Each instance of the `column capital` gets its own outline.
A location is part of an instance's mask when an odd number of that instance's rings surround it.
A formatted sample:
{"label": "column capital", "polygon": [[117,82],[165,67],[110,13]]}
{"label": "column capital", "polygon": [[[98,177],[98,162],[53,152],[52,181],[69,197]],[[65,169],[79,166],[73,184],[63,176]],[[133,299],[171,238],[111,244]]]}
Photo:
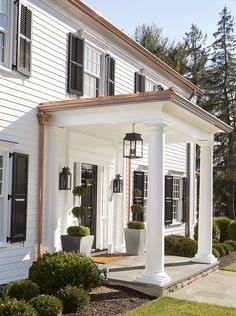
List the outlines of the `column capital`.
{"label": "column capital", "polygon": [[165,128],[171,124],[169,122],[164,120],[159,120],[161,121],[148,121],[144,123],[149,129],[153,130],[157,130],[161,128],[162,128],[166,129]]}
{"label": "column capital", "polygon": [[202,148],[211,148],[213,147],[215,143],[214,140],[200,140],[196,143]]}
{"label": "column capital", "polygon": [[37,116],[38,116],[38,119],[39,125],[47,125],[48,122],[51,117],[51,116],[43,112],[39,112]]}

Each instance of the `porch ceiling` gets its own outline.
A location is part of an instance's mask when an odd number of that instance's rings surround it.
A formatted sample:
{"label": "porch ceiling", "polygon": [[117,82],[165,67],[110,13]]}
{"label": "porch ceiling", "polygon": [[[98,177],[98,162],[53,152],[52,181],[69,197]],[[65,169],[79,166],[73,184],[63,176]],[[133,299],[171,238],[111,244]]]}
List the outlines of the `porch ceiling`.
{"label": "porch ceiling", "polygon": [[212,140],[215,133],[232,132],[232,128],[188,100],[180,96],[171,90],[167,90],[157,92],[148,92],[137,94],[123,95],[108,97],[102,97],[90,99],[81,99],[53,102],[49,102],[39,105],[39,112],[52,115],[48,125],[55,126],[60,126],[72,131],[108,140],[113,142],[120,143],[123,138],[125,133],[131,131],[131,124],[135,123],[137,132],[141,133],[145,140],[147,140],[148,130],[147,125],[157,122],[164,122],[166,125],[166,143],[175,143],[196,142],[200,140]]}

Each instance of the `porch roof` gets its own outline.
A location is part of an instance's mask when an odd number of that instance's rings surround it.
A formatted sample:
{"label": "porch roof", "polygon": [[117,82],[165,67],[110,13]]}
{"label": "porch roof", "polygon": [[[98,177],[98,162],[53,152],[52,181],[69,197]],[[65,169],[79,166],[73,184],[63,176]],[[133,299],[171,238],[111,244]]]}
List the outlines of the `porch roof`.
{"label": "porch roof", "polygon": [[[61,117],[69,115],[69,112],[74,114],[80,111],[80,117],[82,113],[81,110],[94,108],[96,111],[104,109],[110,110],[116,108],[118,110],[132,108],[132,111],[137,110],[141,105],[145,112],[150,111],[150,120],[146,117],[146,121],[150,121],[153,118],[151,108],[162,108],[162,113],[166,113],[180,117],[186,116],[188,123],[191,123],[191,120],[195,121],[195,125],[201,128],[204,125],[212,134],[220,132],[232,132],[232,127],[225,123],[195,104],[175,92],[171,89],[166,89],[168,90],[161,91],[138,93],[110,96],[104,96],[93,98],[85,98],[41,103],[38,107],[39,113],[55,114],[53,116],[57,114]],[[134,122],[138,120],[134,117]],[[96,123],[101,123],[100,121]]]}

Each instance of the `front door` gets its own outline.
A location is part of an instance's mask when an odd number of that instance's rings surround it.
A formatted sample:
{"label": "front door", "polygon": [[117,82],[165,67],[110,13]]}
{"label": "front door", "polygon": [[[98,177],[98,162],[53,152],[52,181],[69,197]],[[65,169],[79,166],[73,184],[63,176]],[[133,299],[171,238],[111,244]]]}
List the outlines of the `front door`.
{"label": "front door", "polygon": [[81,198],[81,206],[87,207],[88,211],[87,210],[87,214],[82,221],[82,225],[89,227],[91,234],[91,235],[95,235],[94,236],[93,248],[96,248],[96,231],[97,209],[97,166],[89,164],[83,163],[81,167],[81,185],[87,186],[87,190],[86,195]]}

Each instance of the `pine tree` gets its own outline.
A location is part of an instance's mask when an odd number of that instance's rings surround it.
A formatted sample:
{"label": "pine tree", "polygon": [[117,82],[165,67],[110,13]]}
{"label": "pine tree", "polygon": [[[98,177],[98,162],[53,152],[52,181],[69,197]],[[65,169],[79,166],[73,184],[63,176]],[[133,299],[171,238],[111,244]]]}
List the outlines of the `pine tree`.
{"label": "pine tree", "polygon": [[212,48],[211,64],[208,70],[207,79],[205,86],[206,91],[204,108],[212,113],[229,125],[234,129],[233,133],[217,135],[215,139],[218,145],[215,147],[214,154],[214,201],[218,210],[225,211],[231,218],[235,218],[235,200],[236,195],[235,191],[236,177],[236,106],[236,63],[235,54],[236,44],[234,32],[234,19],[225,6],[220,14],[221,18],[219,22],[217,31],[213,34],[215,38]]}

